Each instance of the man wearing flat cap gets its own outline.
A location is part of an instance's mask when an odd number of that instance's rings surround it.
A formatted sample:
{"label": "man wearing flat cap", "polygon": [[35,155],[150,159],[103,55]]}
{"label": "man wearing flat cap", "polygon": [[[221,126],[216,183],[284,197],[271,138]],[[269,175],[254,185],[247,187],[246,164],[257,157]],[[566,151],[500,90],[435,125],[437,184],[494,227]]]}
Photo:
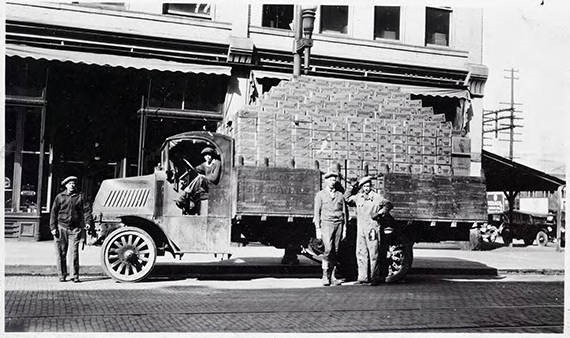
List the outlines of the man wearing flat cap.
{"label": "man wearing flat cap", "polygon": [[83,234],[83,229],[89,229],[93,227],[93,222],[90,205],[82,193],[77,192],[76,186],[78,178],[74,176],[69,176],[60,183],[66,189],[55,197],[51,211],[50,218],[50,230],[55,240],[57,257],[57,267],[60,282],[65,282],[68,274],[67,267],[67,259],[66,259],[68,248],[71,244],[72,265],[73,269],[72,279],[75,283],[79,282],[79,247]]}
{"label": "man wearing flat cap", "polygon": [[340,281],[338,275],[340,269],[339,262],[337,258],[340,242],[346,237],[347,215],[346,203],[343,194],[335,188],[338,174],[333,172],[325,173],[325,188],[316,194],[314,202],[314,222],[317,239],[322,239],[324,246],[324,252],[322,258],[322,268],[323,272],[322,279],[323,286],[335,285],[339,285]]}
{"label": "man wearing flat cap", "polygon": [[196,167],[196,176],[183,190],[182,196],[176,200],[176,203],[183,211],[197,209],[199,215],[207,215],[208,211],[209,187],[210,184],[217,184],[219,181],[221,169],[220,161],[214,158],[216,154],[215,150],[210,147],[205,147],[201,152],[201,154],[204,158],[204,162]]}
{"label": "man wearing flat cap", "polygon": [[381,234],[378,222],[372,218],[371,213],[373,210],[377,210],[377,206],[382,205],[387,201],[379,194],[372,189],[372,177],[366,176],[352,186],[352,189],[347,189],[345,196],[348,205],[356,207],[357,226],[356,245],[356,254],[358,270],[357,284],[370,284],[374,285],[379,284],[384,276],[382,276],[382,265]]}

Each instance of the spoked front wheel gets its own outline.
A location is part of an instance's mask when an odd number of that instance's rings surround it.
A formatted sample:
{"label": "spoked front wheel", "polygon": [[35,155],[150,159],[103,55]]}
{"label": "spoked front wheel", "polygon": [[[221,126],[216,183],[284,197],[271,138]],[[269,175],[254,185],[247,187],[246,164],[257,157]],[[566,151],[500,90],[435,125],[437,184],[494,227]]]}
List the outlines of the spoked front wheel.
{"label": "spoked front wheel", "polygon": [[156,244],[152,238],[148,233],[141,229],[133,227],[122,227],[112,232],[105,240],[102,246],[102,265],[105,272],[112,278],[118,281],[125,282],[138,282],[148,277],[154,267],[157,254]]}

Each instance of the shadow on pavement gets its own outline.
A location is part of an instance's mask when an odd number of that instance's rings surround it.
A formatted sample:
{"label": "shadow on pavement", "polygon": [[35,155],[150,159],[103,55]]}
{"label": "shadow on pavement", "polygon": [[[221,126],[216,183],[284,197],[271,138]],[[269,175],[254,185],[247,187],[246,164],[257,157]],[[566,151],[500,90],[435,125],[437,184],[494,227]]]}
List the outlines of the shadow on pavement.
{"label": "shadow on pavement", "polygon": [[481,244],[480,251],[489,251],[504,247],[505,247],[505,245],[501,243],[494,242],[492,243],[486,242],[482,242]]}
{"label": "shadow on pavement", "polygon": [[[322,273],[320,265],[309,262],[303,262],[297,265],[282,265],[278,259],[272,258],[253,258],[243,257],[238,259],[220,262],[198,263],[161,263],[156,265],[149,279],[150,281],[171,280],[190,278],[195,278],[199,280],[248,280],[260,278],[320,278]],[[428,257],[416,257],[408,276],[419,278],[424,275],[437,276],[445,275],[470,276],[474,278],[498,278],[498,270],[479,262],[456,258]],[[353,280],[352,276],[346,276],[347,281]]]}
{"label": "shadow on pavement", "polygon": [[451,257],[415,257],[410,274],[435,274],[442,275],[440,274],[455,275],[489,275],[494,276],[498,275],[498,270],[480,262]]}
{"label": "shadow on pavement", "polygon": [[258,278],[320,278],[321,274],[321,269],[319,265],[313,264],[283,265],[271,262],[267,263],[259,262],[259,258],[256,258],[257,264],[253,265],[242,265],[238,263],[230,263],[224,262],[188,264],[158,264],[154,269],[150,278],[154,281],[162,279],[170,280],[174,279],[195,278],[201,280],[246,280]]}

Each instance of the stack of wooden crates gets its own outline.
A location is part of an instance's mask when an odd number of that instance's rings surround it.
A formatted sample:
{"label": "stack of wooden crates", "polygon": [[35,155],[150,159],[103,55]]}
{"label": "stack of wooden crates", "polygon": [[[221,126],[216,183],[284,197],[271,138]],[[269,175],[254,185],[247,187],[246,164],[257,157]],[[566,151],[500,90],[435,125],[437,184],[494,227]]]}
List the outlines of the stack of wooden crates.
{"label": "stack of wooden crates", "polygon": [[340,163],[341,173],[346,173],[348,179],[363,177],[366,167],[370,176],[388,172],[412,174],[451,175],[469,176],[470,156],[469,138],[452,135],[452,123],[446,121],[444,114],[434,114],[432,107],[422,107],[422,100],[412,100],[409,93],[403,92],[400,87],[357,81],[302,77],[294,81],[283,81],[261,97],[256,104],[244,107],[233,122],[233,136],[235,140],[236,158],[243,158],[244,165],[307,168],[316,168],[315,161],[322,171],[336,170]]}

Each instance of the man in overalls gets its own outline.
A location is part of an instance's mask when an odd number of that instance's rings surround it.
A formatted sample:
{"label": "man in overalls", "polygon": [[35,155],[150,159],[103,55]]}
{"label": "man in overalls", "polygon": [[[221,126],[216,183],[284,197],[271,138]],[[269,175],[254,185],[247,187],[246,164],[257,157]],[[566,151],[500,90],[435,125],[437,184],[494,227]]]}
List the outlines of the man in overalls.
{"label": "man in overalls", "polygon": [[371,212],[376,209],[380,205],[384,205],[386,201],[383,197],[372,189],[372,177],[366,176],[350,189],[347,189],[345,196],[348,205],[356,207],[357,224],[356,247],[356,254],[358,270],[358,275],[356,284],[370,284],[374,285],[379,284],[384,277],[381,272],[382,257],[380,255],[380,240],[381,236],[379,223],[371,217]]}

